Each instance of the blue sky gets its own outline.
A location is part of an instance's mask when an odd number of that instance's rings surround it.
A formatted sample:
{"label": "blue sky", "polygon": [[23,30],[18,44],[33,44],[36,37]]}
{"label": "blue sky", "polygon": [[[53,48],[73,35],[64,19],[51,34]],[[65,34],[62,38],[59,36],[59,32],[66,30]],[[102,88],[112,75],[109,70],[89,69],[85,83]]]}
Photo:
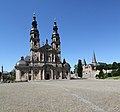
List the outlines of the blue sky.
{"label": "blue sky", "polygon": [[53,28],[54,17],[56,17],[61,41],[62,59],[65,58],[70,64],[72,68],[77,63],[78,59],[86,59],[87,63],[91,63],[92,60],[93,50],[95,51],[98,62],[102,62],[111,63],[114,61],[120,62],[120,5],[120,0],[0,0],[0,66],[4,65],[4,70],[9,71],[13,69],[16,63],[20,58],[22,56],[30,55],[30,42],[29,44],[31,24],[34,11],[37,17],[38,27],[40,34],[41,44],[48,38],[51,44],[51,39]]}

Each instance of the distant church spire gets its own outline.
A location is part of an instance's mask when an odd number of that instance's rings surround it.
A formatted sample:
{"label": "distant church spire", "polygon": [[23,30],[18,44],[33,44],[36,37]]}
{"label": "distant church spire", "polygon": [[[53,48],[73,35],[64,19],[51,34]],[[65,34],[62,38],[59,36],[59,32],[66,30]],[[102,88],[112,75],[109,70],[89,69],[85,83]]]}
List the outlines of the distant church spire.
{"label": "distant church spire", "polygon": [[92,63],[93,65],[97,65],[96,56],[95,57],[95,52],[93,50],[93,54]]}
{"label": "distant church spire", "polygon": [[87,65],[85,58],[83,61],[83,65]]}

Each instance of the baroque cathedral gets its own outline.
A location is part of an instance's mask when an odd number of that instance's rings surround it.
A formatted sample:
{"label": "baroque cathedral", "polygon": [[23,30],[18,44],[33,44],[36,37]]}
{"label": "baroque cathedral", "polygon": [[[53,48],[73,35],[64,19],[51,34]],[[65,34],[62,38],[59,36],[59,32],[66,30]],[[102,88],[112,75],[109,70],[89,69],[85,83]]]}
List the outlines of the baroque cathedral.
{"label": "baroque cathedral", "polygon": [[48,39],[46,39],[46,43],[45,44],[41,46],[40,43],[39,31],[38,31],[37,27],[37,23],[35,15],[33,16],[32,27],[30,31],[30,56],[26,56],[24,59],[23,55],[20,60],[16,63],[15,67],[16,75],[16,81],[20,81],[37,80],[48,80],[65,79],[70,79],[70,67],[69,62],[68,64],[64,58],[62,62],[61,60],[61,43],[58,31],[58,26],[57,28],[56,20],[54,20],[54,23],[52,36],[51,40],[52,39],[51,45],[48,44]]}

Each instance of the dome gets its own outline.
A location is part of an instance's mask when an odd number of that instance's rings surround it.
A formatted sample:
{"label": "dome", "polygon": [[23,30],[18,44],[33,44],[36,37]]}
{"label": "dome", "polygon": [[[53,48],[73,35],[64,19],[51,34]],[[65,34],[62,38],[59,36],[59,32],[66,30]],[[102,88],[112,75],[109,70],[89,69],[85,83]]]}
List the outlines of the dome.
{"label": "dome", "polygon": [[24,57],[21,57],[21,60],[16,63],[16,66],[26,66],[26,60],[25,62]]}
{"label": "dome", "polygon": [[30,56],[26,56],[25,59],[25,61],[30,61]]}

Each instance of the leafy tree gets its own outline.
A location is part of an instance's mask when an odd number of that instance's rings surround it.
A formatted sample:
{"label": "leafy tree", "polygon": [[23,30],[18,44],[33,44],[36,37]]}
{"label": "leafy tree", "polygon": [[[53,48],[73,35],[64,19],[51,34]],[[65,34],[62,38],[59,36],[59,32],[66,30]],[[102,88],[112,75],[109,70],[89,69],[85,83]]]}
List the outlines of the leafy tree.
{"label": "leafy tree", "polygon": [[98,65],[96,69],[100,71],[99,73],[100,74],[95,77],[98,77],[100,79],[105,79],[103,78],[108,77],[106,76],[108,75],[103,73],[103,69],[107,70],[107,65],[99,65],[99,67]]}
{"label": "leafy tree", "polygon": [[77,72],[78,67],[75,63],[74,68],[74,73],[78,73]]}
{"label": "leafy tree", "polygon": [[11,81],[13,82],[15,79],[16,75],[15,71],[11,71],[13,72],[10,72],[11,77],[10,78]]}
{"label": "leafy tree", "polygon": [[82,65],[82,61],[80,60],[78,60],[78,66],[77,70],[78,76],[82,78],[82,72],[83,70]]}
{"label": "leafy tree", "polygon": [[107,64],[107,69],[110,70],[112,69],[112,64]]}
{"label": "leafy tree", "polygon": [[118,68],[120,68],[120,63],[118,63]]}
{"label": "leafy tree", "polygon": [[118,64],[115,62],[113,62],[112,67],[112,69],[117,69],[118,68]]}

